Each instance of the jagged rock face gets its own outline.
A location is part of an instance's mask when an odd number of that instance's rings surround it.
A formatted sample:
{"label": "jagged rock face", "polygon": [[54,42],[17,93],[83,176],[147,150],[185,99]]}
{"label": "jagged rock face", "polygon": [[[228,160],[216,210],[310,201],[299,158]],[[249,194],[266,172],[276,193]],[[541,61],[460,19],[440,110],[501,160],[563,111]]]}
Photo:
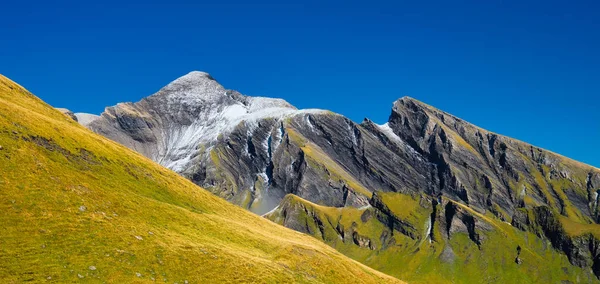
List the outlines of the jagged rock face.
{"label": "jagged rock face", "polygon": [[545,204],[558,209],[563,215],[582,220],[597,219],[596,201],[598,178],[598,170],[525,143],[486,131],[451,115],[440,111],[410,98],[404,98],[395,102],[389,123],[394,132],[435,165],[439,183],[437,189],[438,193],[460,200],[471,207],[500,213],[495,206],[512,216],[517,208],[537,204]]}
{"label": "jagged rock face", "polygon": [[320,110],[298,110],[285,101],[278,99],[248,97],[224,88],[205,72],[193,72],[171,83],[155,94],[136,103],[123,103],[109,108],[99,117],[83,114],[76,114],[82,123],[94,131],[125,145],[189,178],[196,183],[233,202],[261,214],[273,209],[286,194],[292,193],[322,205],[359,207],[367,204],[373,190],[396,191],[435,190],[436,180],[431,181],[432,165],[392,132],[389,127],[376,125],[368,120],[359,125],[340,115]]}
{"label": "jagged rock face", "polygon": [[598,221],[598,191],[600,187],[600,174],[598,170],[516,140],[488,132],[451,115],[407,97],[395,101],[388,124],[378,125],[368,120],[357,124],[342,116],[322,110],[298,110],[283,100],[245,96],[235,91],[226,89],[205,72],[192,72],[167,85],[155,94],[136,103],[123,103],[109,108],[100,116],[75,114],[82,124],[178,172],[226,199],[262,214],[274,208],[286,194],[292,193],[318,204],[336,207],[366,205],[373,191],[388,191],[408,193],[426,193],[432,196],[449,196],[483,212],[489,210],[504,220],[509,220],[521,206],[550,205],[564,215],[581,221],[590,220]]}
{"label": "jagged rock face", "polygon": [[[174,81],[155,94],[136,103],[123,103],[109,108],[99,117],[91,117],[80,113],[76,116],[87,118],[85,125],[94,131],[137,151],[161,164],[190,178],[195,182],[236,203],[253,209],[257,212],[265,212],[275,207],[286,191],[293,191],[296,185],[285,186],[286,181],[291,178],[285,174],[283,180],[273,180],[274,164],[274,157],[281,157],[279,146],[284,138],[282,130],[285,120],[297,116],[301,119],[307,115],[324,113],[320,110],[298,110],[283,100],[275,99],[243,96],[237,92],[225,89],[208,74],[201,72],[193,72]],[[291,157],[287,162],[293,163],[297,157]],[[276,182],[282,186],[271,186]],[[288,166],[285,160],[281,166]]]}
{"label": "jagged rock face", "polygon": [[243,96],[236,92],[226,90],[205,72],[193,72],[171,83],[155,94],[136,103],[123,103],[116,106],[107,108],[101,116],[87,123],[88,127],[108,137],[136,150],[162,164],[177,171],[186,168],[198,143],[216,142],[218,135],[229,131],[243,120],[254,123],[256,119],[268,116],[275,116],[296,111],[293,107],[283,100],[262,98],[251,98]]}

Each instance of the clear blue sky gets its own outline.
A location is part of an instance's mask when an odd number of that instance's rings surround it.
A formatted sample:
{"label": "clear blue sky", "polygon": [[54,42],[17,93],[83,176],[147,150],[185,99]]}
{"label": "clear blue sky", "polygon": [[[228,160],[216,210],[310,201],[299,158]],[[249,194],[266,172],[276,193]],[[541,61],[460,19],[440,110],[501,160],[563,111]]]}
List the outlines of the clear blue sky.
{"label": "clear blue sky", "polygon": [[192,70],[207,71],[225,86],[248,95],[281,97],[300,108],[324,108],[343,114],[358,122],[366,116],[379,123],[387,121],[393,101],[407,94],[492,131],[514,137],[596,166],[600,166],[600,1],[301,1],[263,1],[255,3],[213,0],[195,4],[173,1],[156,2],[86,1],[3,1],[0,14],[0,72],[21,84],[50,104],[80,112],[101,113],[104,107],[124,101],[136,101],[153,93],[172,80]]}

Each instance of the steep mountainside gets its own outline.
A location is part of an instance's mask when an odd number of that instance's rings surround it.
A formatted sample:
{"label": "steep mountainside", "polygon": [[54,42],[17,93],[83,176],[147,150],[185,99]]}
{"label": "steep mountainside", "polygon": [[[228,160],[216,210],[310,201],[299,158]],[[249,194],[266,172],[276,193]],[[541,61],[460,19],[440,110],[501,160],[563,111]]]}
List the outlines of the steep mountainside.
{"label": "steep mountainside", "polygon": [[256,282],[278,283],[291,282],[336,282],[377,283],[398,281],[348,258],[313,238],[282,227],[227,202],[134,152],[86,129],[4,77],[0,76],[0,210],[0,277],[3,283],[46,282],[68,283],[82,281],[97,283],[128,283],[157,281],[175,283]]}
{"label": "steep mountainside", "polygon": [[224,198],[260,214],[273,209],[286,194],[292,193],[317,203],[335,206],[365,206],[373,188],[391,191],[407,191],[417,188],[426,188],[432,192],[438,183],[430,180],[434,164],[424,163],[423,156],[392,134],[390,128],[373,125],[362,127],[342,116],[323,110],[298,110],[283,100],[244,96],[234,91],[226,90],[207,74],[202,72],[192,72],[169,84],[157,93],[136,103],[125,103],[109,108],[100,116],[76,114],[80,122],[96,132],[123,144],[180,173]]}
{"label": "steep mountainside", "polygon": [[[144,154],[231,202],[260,214],[293,229],[314,235],[352,257],[388,273],[416,280],[421,276],[440,276],[457,281],[591,281],[600,275],[598,193],[600,189],[600,170],[522,142],[487,131],[411,98],[405,97],[395,102],[388,122],[380,126],[368,120],[357,124],[338,114],[316,110],[297,110],[282,100],[248,97],[222,87],[206,73],[193,72],[178,79],[155,94],[137,103],[128,103],[109,108],[99,117],[77,114],[78,120],[91,129]],[[413,269],[397,269],[409,261]]]}

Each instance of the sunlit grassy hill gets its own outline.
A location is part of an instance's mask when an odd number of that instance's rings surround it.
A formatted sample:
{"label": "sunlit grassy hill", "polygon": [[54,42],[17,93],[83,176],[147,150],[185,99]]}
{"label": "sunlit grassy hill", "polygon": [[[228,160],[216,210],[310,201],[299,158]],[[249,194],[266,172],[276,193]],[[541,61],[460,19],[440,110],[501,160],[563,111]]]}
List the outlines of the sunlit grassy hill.
{"label": "sunlit grassy hill", "polygon": [[187,283],[244,282],[314,282],[367,283],[398,282],[396,280],[347,258],[320,241],[275,224],[216,197],[187,180],[128,149],[91,132],[6,78],[0,76],[0,213],[0,277],[3,283],[34,281],[72,282],[77,281],[126,283],[151,281]]}

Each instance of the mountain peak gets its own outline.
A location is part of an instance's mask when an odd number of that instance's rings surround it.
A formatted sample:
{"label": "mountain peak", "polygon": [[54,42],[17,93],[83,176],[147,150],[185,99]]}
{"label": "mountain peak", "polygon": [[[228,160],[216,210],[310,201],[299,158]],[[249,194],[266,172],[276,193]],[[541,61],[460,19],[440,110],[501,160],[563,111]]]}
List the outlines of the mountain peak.
{"label": "mountain peak", "polygon": [[218,84],[217,82],[209,73],[201,71],[192,71],[176,79],[167,85],[167,87],[172,85],[175,86],[187,86],[191,87],[201,85],[211,85]]}
{"label": "mountain peak", "polygon": [[183,100],[189,101],[190,102],[198,100],[205,101],[212,101],[220,99],[225,95],[225,88],[217,82],[208,72],[192,71],[185,75],[178,78],[167,85],[154,95],[152,96],[164,97],[168,97],[177,102]]}
{"label": "mountain peak", "polygon": [[417,101],[416,99],[409,96],[404,96],[402,97],[398,100],[407,101]]}
{"label": "mountain peak", "polygon": [[428,105],[412,97],[408,96],[404,96],[398,100],[393,104],[400,103],[404,105],[408,105],[406,104],[412,103],[421,105],[428,106]]}
{"label": "mountain peak", "polygon": [[209,73],[201,71],[192,71],[187,74],[178,78],[174,81],[181,81],[190,82],[202,80],[206,80],[206,79],[215,81],[215,80]]}
{"label": "mountain peak", "polygon": [[200,71],[192,71],[176,79],[168,85],[172,84],[185,85],[193,85],[202,84],[208,82],[212,82],[216,83],[217,82],[208,72]]}

